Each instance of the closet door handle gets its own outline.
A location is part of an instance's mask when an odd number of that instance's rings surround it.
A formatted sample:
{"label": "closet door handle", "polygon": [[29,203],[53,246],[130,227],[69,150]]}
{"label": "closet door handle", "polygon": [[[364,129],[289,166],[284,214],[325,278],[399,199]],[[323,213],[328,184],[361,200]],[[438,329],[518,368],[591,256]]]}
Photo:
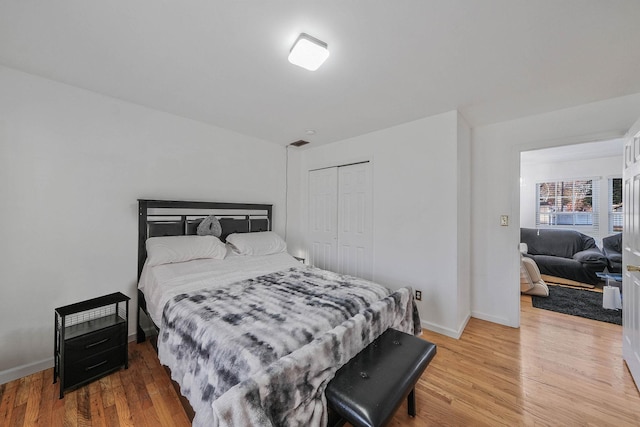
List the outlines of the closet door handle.
{"label": "closet door handle", "polygon": [[627,271],[632,272],[640,272],[640,266],[631,265],[627,265]]}

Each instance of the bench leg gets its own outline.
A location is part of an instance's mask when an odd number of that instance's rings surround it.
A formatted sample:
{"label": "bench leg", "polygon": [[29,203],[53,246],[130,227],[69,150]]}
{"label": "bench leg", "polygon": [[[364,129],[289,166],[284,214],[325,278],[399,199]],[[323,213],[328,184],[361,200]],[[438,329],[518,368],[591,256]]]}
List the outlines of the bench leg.
{"label": "bench leg", "polygon": [[408,406],[408,413],[411,417],[415,417],[416,416],[415,397],[415,390],[413,387],[407,398]]}

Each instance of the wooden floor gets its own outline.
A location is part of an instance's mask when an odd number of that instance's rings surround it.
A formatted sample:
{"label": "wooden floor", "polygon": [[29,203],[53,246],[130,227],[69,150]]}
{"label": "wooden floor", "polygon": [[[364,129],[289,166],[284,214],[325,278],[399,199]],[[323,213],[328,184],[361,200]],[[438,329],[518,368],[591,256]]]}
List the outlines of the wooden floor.
{"label": "wooden floor", "polygon": [[53,384],[53,368],[0,386],[0,426],[65,426],[191,426],[168,376],[163,367],[159,364],[156,353],[150,343],[139,344],[129,343],[129,369],[119,371],[74,391],[65,393],[64,399],[59,399],[59,383]]}
{"label": "wooden floor", "polygon": [[[522,296],[521,329],[510,328],[475,319],[471,319],[461,339],[457,340],[426,331],[422,337],[438,344],[438,353],[416,387],[418,415],[414,420],[406,415],[406,403],[401,408],[390,425],[395,426],[516,426],[520,425],[561,426],[640,426],[640,396],[621,357],[621,326],[565,315],[531,307],[530,297]],[[130,345],[130,367],[68,394],[59,401],[57,384],[53,386],[51,369],[0,386],[0,426],[186,426],[190,425],[166,374],[149,343]]]}

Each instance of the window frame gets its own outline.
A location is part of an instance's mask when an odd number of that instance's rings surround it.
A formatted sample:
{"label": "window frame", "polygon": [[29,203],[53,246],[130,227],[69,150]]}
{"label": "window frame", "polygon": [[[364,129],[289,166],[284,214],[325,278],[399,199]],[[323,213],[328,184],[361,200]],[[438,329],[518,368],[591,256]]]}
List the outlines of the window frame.
{"label": "window frame", "polygon": [[[542,228],[562,228],[577,229],[583,232],[597,233],[599,226],[599,217],[600,177],[586,177],[584,178],[573,178],[551,179],[536,183],[536,226]],[[546,200],[553,199],[552,205],[545,205],[541,203],[545,198],[540,190],[546,185],[553,188],[554,194],[546,196]],[[576,206],[584,205],[585,200],[590,198],[590,210],[575,209]],[[580,195],[575,189],[584,188],[585,184],[589,186],[584,195]],[[573,210],[562,210],[567,206],[572,206]],[[565,194],[568,188],[572,191],[570,195]],[[550,206],[550,210],[545,211],[545,206]]]}
{"label": "window frame", "polygon": [[[611,234],[623,232],[624,214],[622,195],[622,176],[613,176],[608,178],[607,182],[608,186],[608,199],[607,204],[608,226],[608,232]],[[614,200],[614,180],[618,180],[620,184],[619,191],[619,203],[613,203],[618,200]],[[613,206],[618,205],[617,208]]]}

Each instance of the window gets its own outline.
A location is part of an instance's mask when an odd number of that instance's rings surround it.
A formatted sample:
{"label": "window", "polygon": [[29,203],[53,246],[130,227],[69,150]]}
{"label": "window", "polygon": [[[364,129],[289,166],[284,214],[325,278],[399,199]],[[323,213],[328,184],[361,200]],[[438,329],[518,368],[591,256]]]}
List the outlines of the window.
{"label": "window", "polygon": [[593,230],[598,230],[598,214],[597,209],[598,181],[593,179],[581,179],[579,180],[551,181],[536,184],[537,190],[537,203],[536,222],[537,226],[582,227],[588,227]]}
{"label": "window", "polygon": [[622,232],[623,228],[623,213],[622,190],[622,178],[609,178],[609,204],[608,202],[609,210],[609,233],[615,233]]}

